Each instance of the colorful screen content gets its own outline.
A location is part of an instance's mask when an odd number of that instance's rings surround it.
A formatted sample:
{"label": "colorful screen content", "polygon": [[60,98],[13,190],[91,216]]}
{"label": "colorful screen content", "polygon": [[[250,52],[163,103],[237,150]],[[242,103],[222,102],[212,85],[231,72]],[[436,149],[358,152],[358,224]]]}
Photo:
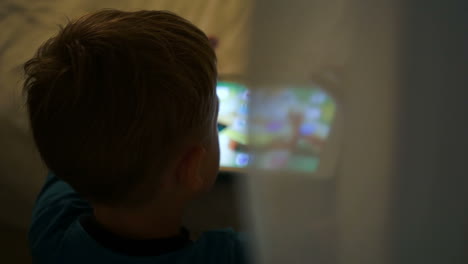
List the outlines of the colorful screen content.
{"label": "colorful screen content", "polygon": [[248,165],[250,157],[247,151],[247,124],[248,104],[249,92],[246,87],[239,84],[226,82],[218,82],[217,93],[219,100],[219,106],[218,123],[220,150],[221,152],[220,163],[221,167],[240,168],[246,167]]}
{"label": "colorful screen content", "polygon": [[[249,92],[244,86],[234,83],[218,82],[217,92],[220,102],[220,108],[218,122],[221,153],[221,167],[228,168],[244,168],[250,163],[254,163],[256,167],[268,170],[290,170],[302,172],[314,172],[318,169],[321,153],[326,143],[335,114],[336,108],[335,102],[324,90],[317,86],[308,88],[293,88],[267,93],[256,94],[256,106],[249,119],[250,138],[251,144],[247,143],[247,121]],[[255,156],[250,156],[248,150],[248,146],[253,146],[255,150]]]}

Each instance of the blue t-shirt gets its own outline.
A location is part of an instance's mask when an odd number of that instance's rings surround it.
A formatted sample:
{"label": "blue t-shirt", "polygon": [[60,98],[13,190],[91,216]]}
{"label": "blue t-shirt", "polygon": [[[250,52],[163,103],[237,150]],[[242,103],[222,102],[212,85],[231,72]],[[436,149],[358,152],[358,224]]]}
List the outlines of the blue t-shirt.
{"label": "blue t-shirt", "polygon": [[29,240],[34,263],[45,263],[49,264],[62,263],[72,264],[77,263],[83,264],[104,263],[126,264],[147,263],[158,264],[173,263],[182,264],[191,263],[195,264],[200,263],[208,264],[213,263],[246,263],[243,245],[236,233],[232,229],[206,232],[197,240],[180,249],[156,256],[131,256],[114,251],[99,244],[83,227],[79,219],[84,216],[93,214],[89,204],[78,195],[70,186],[53,175],[49,175],[45,184],[38,197],[33,213],[32,223],[29,234]]}

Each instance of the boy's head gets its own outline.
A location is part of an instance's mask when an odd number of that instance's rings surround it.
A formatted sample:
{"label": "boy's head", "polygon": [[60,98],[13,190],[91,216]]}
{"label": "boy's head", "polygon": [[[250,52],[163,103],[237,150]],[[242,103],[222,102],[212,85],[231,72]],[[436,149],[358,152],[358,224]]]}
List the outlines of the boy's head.
{"label": "boy's head", "polygon": [[55,36],[42,45],[35,56],[25,64],[26,81],[24,87],[33,135],[42,158],[50,170],[73,186],[81,194],[95,204],[120,207],[137,206],[154,199],[162,188],[177,188],[195,193],[204,189],[214,181],[219,162],[219,152],[216,123],[218,103],[215,90],[217,75],[215,54],[206,35],[187,20],[169,12],[153,11],[125,12],[114,10],[102,10],[70,22]]}

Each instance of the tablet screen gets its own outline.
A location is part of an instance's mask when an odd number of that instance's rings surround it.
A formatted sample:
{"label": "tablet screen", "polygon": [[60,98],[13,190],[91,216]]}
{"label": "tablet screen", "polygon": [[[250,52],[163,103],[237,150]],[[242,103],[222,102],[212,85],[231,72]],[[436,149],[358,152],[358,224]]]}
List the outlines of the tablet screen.
{"label": "tablet screen", "polygon": [[[238,168],[245,168],[255,157],[255,164],[262,169],[281,170],[290,170],[302,172],[315,172],[319,166],[321,153],[328,137],[335,114],[336,108],[334,100],[320,86],[304,87],[292,87],[278,91],[265,92],[257,95],[258,102],[247,123],[247,117],[249,113],[249,100],[251,96],[249,90],[243,85],[231,82],[218,82],[217,92],[220,102],[218,124],[221,155],[221,169]],[[248,150],[249,146],[253,146],[262,155],[251,156]],[[250,145],[247,139],[247,133],[250,132]],[[246,129],[249,124],[249,131]]]}

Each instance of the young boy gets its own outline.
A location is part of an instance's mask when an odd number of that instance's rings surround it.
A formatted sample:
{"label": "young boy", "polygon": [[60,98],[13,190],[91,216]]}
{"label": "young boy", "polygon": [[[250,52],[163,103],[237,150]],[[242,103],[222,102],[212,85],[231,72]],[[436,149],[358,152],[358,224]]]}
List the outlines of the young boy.
{"label": "young boy", "polygon": [[153,11],[125,12],[114,10],[102,10],[70,22],[40,48],[35,56],[25,64],[26,81],[24,86],[31,126],[35,142],[43,160],[51,172],[39,196],[34,210],[30,234],[30,241],[34,263],[207,263],[241,263],[245,261],[242,247],[235,233],[229,230],[207,232],[195,241],[190,241],[188,231],[181,227],[181,217],[188,202],[209,189],[215,181],[219,165],[219,150],[217,132],[217,120],[218,101],[215,90],[217,75],[215,55],[205,34],[189,22],[169,12]]}

